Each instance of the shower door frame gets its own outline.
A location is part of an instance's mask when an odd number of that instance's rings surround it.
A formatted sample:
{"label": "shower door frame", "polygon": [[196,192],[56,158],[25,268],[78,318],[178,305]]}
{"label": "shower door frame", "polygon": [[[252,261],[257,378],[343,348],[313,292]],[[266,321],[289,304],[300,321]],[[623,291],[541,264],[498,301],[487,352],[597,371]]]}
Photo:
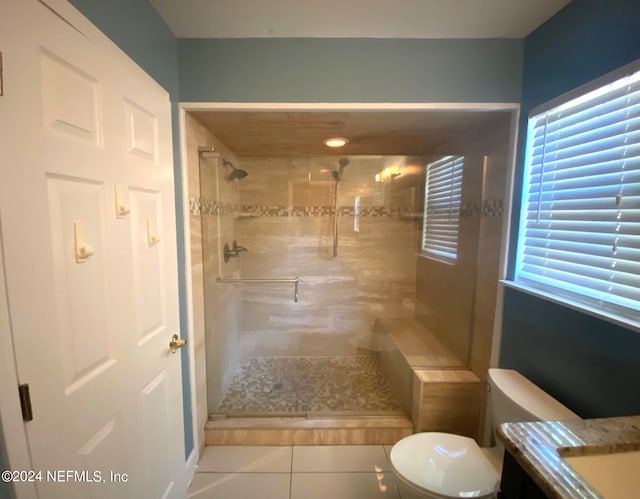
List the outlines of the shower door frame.
{"label": "shower door frame", "polygon": [[[394,102],[379,103],[343,102],[180,102],[179,107],[180,161],[182,192],[182,207],[181,214],[183,222],[185,292],[187,309],[187,333],[189,352],[190,376],[194,448],[198,449],[205,444],[199,441],[196,389],[193,293],[191,271],[191,238],[186,127],[186,113],[196,111],[293,111],[302,112],[317,111],[329,112],[333,111],[352,112],[381,111],[508,111],[512,112],[504,198],[505,215],[503,221],[502,239],[500,245],[499,276],[490,362],[490,367],[496,367],[498,363],[499,349],[501,338],[504,287],[500,282],[507,277],[508,245],[510,238],[511,219],[518,132],[521,107],[519,103],[489,103],[485,102],[471,103],[424,102],[420,103]],[[490,438],[491,432],[485,427],[485,439]]]}

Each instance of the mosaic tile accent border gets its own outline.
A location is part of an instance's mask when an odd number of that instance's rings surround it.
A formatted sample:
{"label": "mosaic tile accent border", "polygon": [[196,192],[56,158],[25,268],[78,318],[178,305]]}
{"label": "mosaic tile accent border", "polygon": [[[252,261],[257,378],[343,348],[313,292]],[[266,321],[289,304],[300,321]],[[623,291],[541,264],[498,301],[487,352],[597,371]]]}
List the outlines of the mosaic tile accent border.
{"label": "mosaic tile accent border", "polygon": [[192,196],[189,196],[189,210],[191,215],[219,215],[236,212],[231,205],[219,202],[214,200]]}
{"label": "mosaic tile accent border", "polygon": [[208,215],[217,215],[221,213],[219,202],[203,198],[199,201],[201,201],[201,214]]}
{"label": "mosaic tile accent border", "polygon": [[[325,205],[294,207],[259,205],[241,205],[229,203],[223,203],[209,199],[192,196],[189,199],[189,209],[191,215],[214,215],[239,214],[260,217],[313,217],[332,216],[334,212],[333,206]],[[374,206],[360,206],[357,210],[352,206],[338,206],[338,215],[345,216],[379,217],[415,215],[398,207]],[[481,203],[477,202],[467,202],[462,204],[459,213],[461,217],[474,216],[494,217],[503,215],[503,198],[485,200]]]}
{"label": "mosaic tile accent border", "polygon": [[485,200],[481,203],[476,201],[472,202],[462,203],[460,210],[460,217],[471,216],[494,217],[503,215],[503,198],[497,198],[495,199],[489,199]]}
{"label": "mosaic tile accent border", "polygon": [[289,208],[282,206],[252,205],[241,205],[235,207],[236,210],[244,214],[248,214],[257,216],[268,217],[285,217],[289,216]]}
{"label": "mosaic tile accent border", "polygon": [[481,211],[480,202],[475,201],[462,203],[461,202],[459,215],[462,217],[468,217],[475,216],[479,215]]}
{"label": "mosaic tile accent border", "polygon": [[485,200],[482,205],[482,211],[481,215],[486,217],[489,216],[495,217],[496,216],[502,216],[504,211],[503,206],[503,201],[502,197],[497,199],[493,199]]}
{"label": "mosaic tile accent border", "polygon": [[191,215],[200,215],[201,213],[201,199],[197,197],[191,196],[189,198],[189,211]]}
{"label": "mosaic tile accent border", "polygon": [[317,206],[313,206],[293,207],[291,211],[291,216],[298,217],[312,217],[332,215],[333,213],[333,207],[324,205],[319,205]]}

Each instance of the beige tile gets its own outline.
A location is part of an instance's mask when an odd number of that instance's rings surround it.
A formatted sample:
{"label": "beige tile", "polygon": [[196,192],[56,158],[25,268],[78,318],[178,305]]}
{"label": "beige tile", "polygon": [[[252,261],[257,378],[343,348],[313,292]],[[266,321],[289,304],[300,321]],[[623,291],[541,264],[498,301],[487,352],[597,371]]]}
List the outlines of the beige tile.
{"label": "beige tile", "polygon": [[[236,314],[227,321],[235,326],[228,328],[226,323],[221,325],[211,320],[211,310],[215,308],[218,301],[218,288],[212,293],[210,284],[203,284],[203,280],[210,282],[219,274],[219,252],[218,229],[220,217],[214,215],[192,216],[190,217],[191,227],[191,235],[194,323],[196,358],[195,364],[196,386],[196,409],[198,417],[199,434],[203,437],[203,429],[208,415],[212,408],[207,406],[209,401],[216,406],[225,385],[225,379],[229,377],[236,364],[238,355],[236,338],[238,333],[239,315],[239,308],[228,307]],[[220,157],[199,158],[198,146],[213,145],[218,153],[237,164],[237,160],[225,146],[215,137],[192,114],[187,113],[185,122],[187,142],[188,186],[190,196],[201,196],[211,200],[219,200],[237,202],[237,183],[223,182],[219,179],[228,174],[220,164]],[[212,338],[211,330],[221,331],[220,337]]]}
{"label": "beige tile", "polygon": [[397,491],[395,478],[391,472],[382,472],[380,473],[293,473],[291,481],[291,499],[356,499],[389,498],[399,499],[400,497]]}
{"label": "beige tile", "polygon": [[389,470],[389,464],[382,445],[344,445],[342,446],[295,446],[293,452],[293,472],[376,472]]}
{"label": "beige tile", "polygon": [[217,179],[218,171],[220,168],[220,157],[210,157],[202,156],[200,162],[200,196],[205,199],[212,200],[216,200],[217,196]]}
{"label": "beige tile", "polygon": [[256,418],[243,418],[237,417],[212,420],[206,424],[207,445],[278,445],[289,444],[297,446],[307,446],[391,444],[413,433],[413,426],[410,420],[404,417],[374,417],[339,417],[297,418],[293,417],[279,418],[261,418],[260,426],[256,427]]}
{"label": "beige tile", "polygon": [[274,473],[291,471],[291,464],[292,448],[288,446],[206,446],[200,459],[198,472],[250,472],[254,473],[263,472]]}
{"label": "beige tile", "polygon": [[462,367],[465,363],[451,351],[446,348],[431,331],[414,318],[394,317],[392,318],[381,318],[376,321],[376,330],[381,336],[385,334],[390,342],[389,347],[397,350],[401,353],[407,364],[413,368],[426,367]]}
{"label": "beige tile", "polygon": [[[353,217],[342,217],[339,258],[331,258],[330,217],[258,217],[235,224],[237,240],[250,250],[239,259],[240,274],[247,277],[296,276],[300,278],[299,303],[293,303],[291,286],[243,287],[243,344],[248,348],[243,351],[244,356],[275,355],[347,355],[356,353],[357,348],[368,343],[371,335],[370,326],[374,318],[383,315],[413,315],[415,280],[414,228],[391,217],[362,219],[359,233],[353,233]],[[326,228],[326,238],[321,237]]]}
{"label": "beige tile", "polygon": [[188,497],[194,499],[289,499],[290,485],[290,473],[197,473],[188,491]]}
{"label": "beige tile", "polygon": [[452,433],[477,438],[477,434],[483,386],[479,378],[469,370],[441,369],[414,370],[414,390],[412,418],[416,431],[436,431]]}

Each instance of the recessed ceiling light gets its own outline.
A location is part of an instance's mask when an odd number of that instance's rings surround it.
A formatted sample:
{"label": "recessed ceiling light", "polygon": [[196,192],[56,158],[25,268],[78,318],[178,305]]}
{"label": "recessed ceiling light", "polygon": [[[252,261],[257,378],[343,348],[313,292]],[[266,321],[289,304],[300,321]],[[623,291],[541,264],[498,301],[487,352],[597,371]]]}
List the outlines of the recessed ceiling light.
{"label": "recessed ceiling light", "polygon": [[348,139],[341,137],[331,137],[333,138],[328,138],[324,140],[324,144],[329,147],[335,148],[342,147],[348,142]]}

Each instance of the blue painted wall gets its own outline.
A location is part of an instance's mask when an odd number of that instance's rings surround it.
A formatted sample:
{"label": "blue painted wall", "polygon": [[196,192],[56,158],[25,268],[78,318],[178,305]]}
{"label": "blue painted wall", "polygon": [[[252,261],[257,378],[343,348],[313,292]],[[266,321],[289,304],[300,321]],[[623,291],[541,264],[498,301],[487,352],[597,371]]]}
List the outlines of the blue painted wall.
{"label": "blue painted wall", "polygon": [[[2,433],[0,430],[0,472],[1,472],[7,469],[7,461],[5,453],[5,447],[3,439]],[[13,492],[11,487],[6,483],[0,480],[0,499],[9,499],[13,497]]]}
{"label": "blue painted wall", "polygon": [[[184,222],[181,211],[183,201],[180,165],[178,115],[179,90],[178,81],[177,40],[159,15],[147,0],[69,0],[76,8],[135,61],[143,69],[161,85],[170,95],[172,110],[172,130],[174,149],[174,172],[176,209],[179,294],[180,308],[180,330],[187,332],[184,261]],[[190,367],[187,350],[182,348],[182,371],[185,447],[185,456],[189,456],[194,446],[192,422],[191,392],[189,371]]]}
{"label": "blue painted wall", "polygon": [[510,39],[455,39],[433,40],[362,39],[178,39],[180,101],[295,102],[520,102],[523,41]]}
{"label": "blue painted wall", "polygon": [[147,0],[68,0],[75,7],[117,45],[162,86],[170,93],[172,101],[178,101],[177,46],[176,39],[163,20]]}
{"label": "blue painted wall", "polygon": [[[519,370],[583,417],[597,417],[640,414],[640,334],[512,289],[506,289],[500,365]],[[636,0],[574,0],[525,39],[521,122],[515,186],[514,206],[519,206],[522,183],[524,148],[526,141],[526,121],[530,109],[630,62],[640,58],[640,2]],[[515,246],[519,221],[518,213],[513,215],[509,278],[513,275]]]}

